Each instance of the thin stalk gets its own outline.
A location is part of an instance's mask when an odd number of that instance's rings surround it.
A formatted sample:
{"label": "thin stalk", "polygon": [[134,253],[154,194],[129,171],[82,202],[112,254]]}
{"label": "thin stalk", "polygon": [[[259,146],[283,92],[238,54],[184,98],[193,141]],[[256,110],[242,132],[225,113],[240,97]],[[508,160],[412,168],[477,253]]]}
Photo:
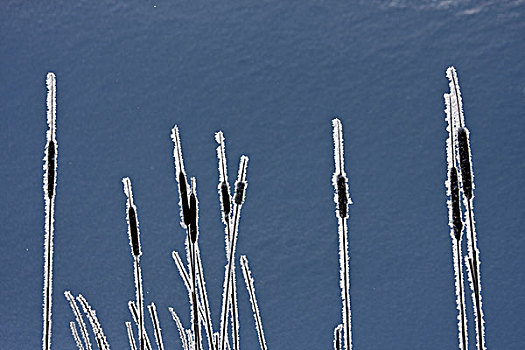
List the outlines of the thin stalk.
{"label": "thin stalk", "polygon": [[53,267],[53,248],[54,226],[54,211],[57,161],[56,124],[56,78],[54,73],[48,73],[46,79],[47,91],[47,118],[48,130],[46,134],[46,143],[43,187],[45,200],[45,221],[44,266],[44,285],[43,292],[44,296],[43,317],[43,331],[42,346],[43,350],[51,350],[52,304],[52,289]]}
{"label": "thin stalk", "polygon": [[70,324],[70,328],[74,339],[78,349],[80,350],[84,350],[84,345],[83,347],[82,342],[78,334],[76,327],[76,323],[73,321],[71,321]]}
{"label": "thin stalk", "polygon": [[252,307],[253,314],[259,339],[261,350],[267,350],[267,347],[263,329],[257,300],[255,292],[254,281],[249,266],[248,261],[245,255],[242,255],[240,261],[246,286],[250,296],[250,300]]}
{"label": "thin stalk", "polygon": [[131,322],[125,322],[126,327],[128,336],[128,338],[131,350],[137,350],[135,341],[132,329]]}
{"label": "thin stalk", "polygon": [[340,278],[341,294],[343,306],[343,321],[345,350],[352,350],[351,320],[350,289],[349,264],[348,243],[348,229],[347,225],[348,215],[348,204],[352,203],[348,193],[346,174],[344,170],[344,155],[343,142],[342,125],[339,119],[335,118],[332,122],[333,126],[334,154],[335,171],[333,177],[333,183],[336,193],[334,197],[337,206],[336,215],[338,219],[340,268]]}
{"label": "thin stalk", "polygon": [[334,330],[334,350],[341,350],[341,342],[342,334],[341,336],[342,330],[342,326],[340,323]]}
{"label": "thin stalk", "polygon": [[97,341],[98,346],[100,350],[109,350],[110,348],[101,326],[99,322],[95,312],[88,303],[86,299],[80,294],[77,298],[88,318],[92,327],[93,332]]}
{"label": "thin stalk", "polygon": [[161,331],[160,325],[157,314],[156,307],[154,303],[150,304],[148,308],[152,322],[154,327],[156,343],[159,350],[164,350],[164,346]]}
{"label": "thin stalk", "polygon": [[481,350],[485,350],[484,341],[484,326],[481,296],[481,289],[478,256],[479,252],[476,245],[476,241],[472,207],[471,200],[468,200],[468,212],[471,250],[472,280],[474,298],[476,315],[477,333],[478,348]]}
{"label": "thin stalk", "polygon": [[456,250],[455,252],[457,265],[456,268],[458,272],[456,276],[457,276],[456,280],[456,284],[459,285],[459,299],[460,297],[458,308],[459,306],[461,327],[460,333],[462,342],[460,348],[463,350],[467,350],[468,348],[466,328],[466,323],[465,306],[463,286],[462,266],[461,255],[461,238],[456,241]]}
{"label": "thin stalk", "polygon": [[188,341],[186,335],[185,330],[180,320],[180,319],[176,313],[172,307],[168,308],[173,319],[176,324],[179,334],[182,344],[184,350],[189,350],[188,345]]}
{"label": "thin stalk", "polygon": [[196,258],[198,271],[199,281],[199,287],[201,299],[200,304],[202,304],[204,308],[205,312],[204,318],[205,322],[209,349],[215,349],[213,339],[213,330],[207,294],[202,265],[200,254],[200,251],[196,243]]}

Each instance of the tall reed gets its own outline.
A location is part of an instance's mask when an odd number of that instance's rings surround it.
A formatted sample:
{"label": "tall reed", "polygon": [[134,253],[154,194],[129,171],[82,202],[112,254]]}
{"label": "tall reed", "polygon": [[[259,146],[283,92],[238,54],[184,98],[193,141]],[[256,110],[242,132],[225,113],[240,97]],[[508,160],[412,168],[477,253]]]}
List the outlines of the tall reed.
{"label": "tall reed", "polygon": [[460,193],[459,189],[458,174],[456,166],[455,147],[455,124],[452,112],[451,95],[445,94],[446,111],[449,136],[446,143],[448,171],[448,178],[446,184],[448,200],[450,236],[452,240],[453,264],[454,268],[455,282],[456,301],[458,313],[458,332],[459,348],[462,350],[468,349],[466,310],[464,298],[463,268],[461,256],[462,237],[463,225],[461,214]]}
{"label": "tall reed", "polygon": [[47,88],[47,121],[48,129],[46,135],[46,141],[43,185],[45,206],[45,227],[44,260],[43,315],[43,331],[42,346],[43,350],[51,350],[52,309],[53,265],[53,247],[54,225],[54,214],[57,159],[56,124],[56,75],[51,72],[47,74],[46,82]]}
{"label": "tall reed", "polygon": [[468,257],[465,257],[469,273],[470,287],[472,291],[472,297],[476,324],[477,350],[482,350],[486,349],[485,345],[484,318],[482,306],[479,251],[477,247],[477,236],[475,228],[473,205],[473,191],[474,187],[473,178],[471,153],[469,141],[469,132],[465,125],[461,94],[456,71],[454,67],[448,67],[446,74],[449,80],[450,96],[449,102],[450,108],[448,108],[456,125],[456,139],[458,146],[455,152],[456,163],[459,163],[460,175],[460,187],[463,200],[463,205],[466,210],[465,220],[467,223],[466,227],[469,233],[467,236],[468,244]]}
{"label": "tall reed", "polygon": [[334,198],[336,205],[336,216],[338,219],[339,245],[340,277],[340,286],[341,290],[342,306],[344,346],[344,350],[352,350],[351,317],[350,288],[349,263],[348,242],[348,207],[352,202],[349,196],[347,185],[348,180],[344,168],[344,154],[342,124],[338,118],[332,120],[333,129],[334,157],[335,169],[332,180],[335,191]]}

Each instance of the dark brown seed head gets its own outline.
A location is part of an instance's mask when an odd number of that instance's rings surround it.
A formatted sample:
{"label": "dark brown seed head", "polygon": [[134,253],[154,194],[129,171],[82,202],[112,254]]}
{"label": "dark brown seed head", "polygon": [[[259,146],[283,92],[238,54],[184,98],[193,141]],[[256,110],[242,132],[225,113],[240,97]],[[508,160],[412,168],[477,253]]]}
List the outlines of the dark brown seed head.
{"label": "dark brown seed head", "polygon": [[461,216],[460,203],[459,190],[457,169],[453,166],[450,170],[450,187],[451,195],[452,217],[452,223],[455,237],[458,241],[461,237],[463,225]]}
{"label": "dark brown seed head", "polygon": [[197,239],[197,206],[196,197],[193,191],[190,195],[189,206],[189,220],[190,236],[192,243],[195,243]]}
{"label": "dark brown seed head", "polygon": [[235,198],[234,197],[235,204],[240,205],[243,203],[244,199],[244,195],[246,184],[247,183],[243,181],[239,181],[236,185]]}
{"label": "dark brown seed head", "polygon": [[346,177],[342,175],[338,175],[337,180],[337,186],[338,206],[338,210],[340,218],[346,218],[348,215],[348,195],[347,188]]}
{"label": "dark brown seed head", "polygon": [[185,174],[181,171],[179,173],[179,188],[183,218],[183,222],[187,227],[190,223],[190,209],[188,200],[187,185],[186,178]]}
{"label": "dark brown seed head", "polygon": [[135,210],[133,206],[130,206],[129,209],[128,216],[130,228],[130,232],[132,247],[133,254],[136,258],[137,257],[141,255],[139,238],[138,225]]}
{"label": "dark brown seed head", "polygon": [[222,182],[221,187],[221,191],[222,203],[224,214],[225,216],[229,216],[231,208],[231,200],[230,196],[229,187],[227,183],[226,182]]}
{"label": "dark brown seed head", "polygon": [[55,144],[53,140],[51,140],[48,145],[47,170],[47,184],[48,198],[50,199],[54,196],[55,180],[56,163],[55,158],[56,152],[56,148]]}
{"label": "dark brown seed head", "polygon": [[466,128],[458,128],[458,144],[459,160],[461,172],[462,184],[462,189],[466,198],[470,200],[472,197],[472,177],[468,136]]}

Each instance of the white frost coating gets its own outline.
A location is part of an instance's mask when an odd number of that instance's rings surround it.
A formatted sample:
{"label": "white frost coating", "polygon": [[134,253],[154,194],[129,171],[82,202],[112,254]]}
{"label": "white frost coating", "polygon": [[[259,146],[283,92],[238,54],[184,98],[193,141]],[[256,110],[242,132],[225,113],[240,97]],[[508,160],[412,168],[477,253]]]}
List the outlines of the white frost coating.
{"label": "white frost coating", "polygon": [[[172,257],[178,269],[180,275],[183,280],[188,293],[190,300],[191,298],[191,283],[189,275],[184,267],[184,265],[178,253],[179,252],[173,251],[172,253]],[[205,313],[204,309],[199,300],[197,300],[200,313],[204,320],[205,314]]]}
{"label": "white frost coating", "polygon": [[[49,199],[49,186],[55,189],[56,185],[56,168],[58,152],[58,147],[56,141],[56,78],[54,73],[51,72],[47,74],[46,82],[47,90],[47,119],[48,129],[46,135],[46,142],[43,184],[45,207],[45,227],[44,250],[44,263],[43,312],[43,331],[42,346],[43,350],[51,350],[51,344],[52,308],[52,290],[53,268],[53,247],[54,225],[54,212],[55,192],[53,189],[53,195]],[[51,141],[54,145],[54,166],[48,163]],[[52,184],[47,183],[52,175]]]}
{"label": "white frost coating", "polygon": [[92,309],[85,298],[80,294],[79,294],[77,298],[88,318],[91,324],[92,329],[99,344],[103,349],[108,350],[110,349],[109,345],[96,315],[96,311]]}
{"label": "white frost coating", "polygon": [[[234,216],[232,234],[232,240],[229,248],[230,252],[228,256],[228,262],[225,271],[222,300],[221,321],[221,342],[220,350],[224,350],[225,346],[225,342],[227,337],[226,333],[228,309],[232,302],[230,291],[230,286],[234,281],[234,277],[232,271],[234,268],[234,264],[237,235],[238,235],[238,226],[245,193],[248,185],[246,180],[247,166],[249,159],[247,156],[243,155],[240,159],[238,174],[237,180],[235,184],[235,188],[238,188],[239,184],[244,183],[244,193],[239,205],[234,199],[233,203],[233,210]],[[234,336],[234,343],[238,344],[238,331],[237,333],[237,337]],[[234,313],[238,314],[237,308]],[[236,307],[236,304],[231,307]]]}
{"label": "white frost coating", "polygon": [[254,280],[251,274],[251,271],[249,267],[248,261],[245,255],[242,255],[240,261],[246,285],[250,298],[254,318],[258,334],[261,350],[267,350],[266,340],[265,340],[263,328],[256,296],[254,284]]}
{"label": "white frost coating", "polygon": [[183,326],[178,316],[174,310],[173,308],[169,307],[168,309],[173,319],[176,324],[179,334],[182,344],[184,350],[189,350],[188,347],[188,342],[187,340],[185,331]]}
{"label": "white frost coating", "polygon": [[136,344],[133,333],[132,328],[131,322],[125,322],[126,327],[127,331],[130,348],[132,350],[137,350],[136,345]]}
{"label": "white frost coating", "polygon": [[[340,276],[340,286],[341,290],[344,337],[345,350],[352,350],[351,316],[350,293],[349,266],[348,241],[348,227],[347,222],[348,216],[342,218],[339,214],[339,210],[335,213],[338,218],[339,248]],[[337,176],[341,175],[347,177],[344,168],[344,159],[342,126],[340,120],[336,118],[332,120],[333,128],[334,150],[334,156],[335,170],[333,178],[333,182],[336,192],[334,200],[338,204]],[[348,196],[348,204],[352,203]]]}
{"label": "white frost coating", "polygon": [[69,302],[71,308],[76,318],[76,320],[80,328],[82,335],[83,339],[87,349],[90,350],[92,349],[90,340],[86,325],[74,297],[73,296],[70,292],[71,291],[65,291],[64,294],[66,298]]}
{"label": "white frost coating", "polygon": [[[186,225],[184,223],[184,219],[182,207],[182,195],[180,192],[179,173],[186,175],[184,167],[184,164],[180,139],[179,130],[177,125],[175,125],[172,130],[171,137],[174,144],[174,149],[173,153],[175,168],[175,175],[176,181],[178,186],[177,186],[179,194],[179,200],[178,204],[180,209],[180,213],[181,221],[180,223],[183,228],[186,228]],[[188,189],[188,185],[186,182],[184,185]]]}
{"label": "white frost coating", "polygon": [[230,212],[227,216],[224,210],[224,205],[221,185],[225,183],[228,187],[228,194],[230,201],[230,207],[232,202],[228,179],[227,164],[225,149],[225,140],[222,131],[218,131],[215,135],[215,139],[218,144],[217,150],[218,165],[219,177],[218,190],[219,198],[221,205],[221,214],[222,220],[225,225],[225,244],[226,258],[228,259],[229,250],[228,247],[230,246],[231,232],[230,228],[231,218],[232,213]]}
{"label": "white frost coating", "polygon": [[455,68],[452,66],[447,69],[446,73],[448,80],[449,78],[449,83],[450,93],[452,97],[453,109],[454,117],[459,124],[460,127],[462,127],[465,125],[464,118],[461,93],[460,91],[457,74]]}
{"label": "white frost coating", "polygon": [[334,341],[333,339],[334,350],[341,350],[341,342],[342,324],[339,324],[339,325],[335,327],[334,332]]}
{"label": "white frost coating", "polygon": [[154,327],[156,343],[159,350],[164,350],[164,346],[161,331],[161,329],[157,315],[156,307],[154,303],[150,304],[152,305],[148,305],[148,308],[152,322]]}
{"label": "white frost coating", "polygon": [[84,348],[81,341],[76,328],[76,323],[73,321],[71,321],[70,324],[70,328],[74,339],[78,349],[80,350],[84,350]]}

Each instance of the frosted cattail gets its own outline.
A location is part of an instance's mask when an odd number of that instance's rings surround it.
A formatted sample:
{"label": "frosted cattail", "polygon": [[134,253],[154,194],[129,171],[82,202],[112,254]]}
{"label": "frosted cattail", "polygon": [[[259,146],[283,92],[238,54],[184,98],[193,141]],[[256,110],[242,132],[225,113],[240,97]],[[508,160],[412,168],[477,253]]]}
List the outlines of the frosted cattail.
{"label": "frosted cattail", "polygon": [[48,130],[46,134],[46,141],[45,156],[43,187],[44,191],[45,213],[44,263],[43,312],[43,325],[42,346],[43,350],[51,350],[51,344],[52,313],[53,267],[53,248],[54,226],[54,210],[57,162],[56,123],[56,79],[55,74],[50,72],[46,76],[47,96],[47,118]]}
{"label": "frosted cattail", "polygon": [[133,196],[130,179],[127,177],[122,180],[124,187],[124,191],[127,197],[127,213],[128,229],[130,241],[130,244],[132,248],[132,253],[134,257],[138,258],[141,256],[141,252],[139,234],[138,222],[136,212],[136,207],[133,201]]}
{"label": "frosted cattail", "polygon": [[182,151],[178,127],[175,125],[172,131],[171,137],[174,144],[174,154],[176,177],[178,184],[179,194],[180,200],[181,214],[182,222],[186,228],[190,223],[190,209],[188,193],[188,187],[182,154]]}
{"label": "frosted cattail", "polygon": [[234,201],[236,205],[242,205],[244,201],[245,197],[245,190],[247,186],[246,177],[246,170],[248,159],[249,158],[245,156],[241,156],[241,163],[239,169],[239,173],[238,178],[236,182],[236,188],[235,192]]}
{"label": "frosted cattail", "polygon": [[219,191],[221,202],[223,214],[223,220],[229,219],[229,217],[231,210],[231,199],[227,173],[227,165],[225,151],[225,145],[224,136],[221,130],[215,134],[216,142],[219,144],[217,148],[217,152],[219,176]]}
{"label": "frosted cattail", "polygon": [[88,303],[86,299],[80,294],[77,298],[89,320],[98,345],[100,350],[109,350],[110,348],[101,326],[95,312]]}
{"label": "frosted cattail", "polygon": [[472,180],[471,162],[470,155],[470,149],[468,139],[468,132],[466,128],[463,127],[458,129],[458,146],[459,162],[461,171],[462,187],[465,196],[468,200],[472,199],[472,187],[473,189]]}
{"label": "frosted cattail", "polygon": [[332,178],[332,182],[335,190],[334,201],[337,206],[336,215],[338,219],[339,247],[340,277],[340,281],[342,305],[342,311],[344,343],[344,350],[352,350],[351,315],[349,259],[348,246],[348,227],[347,223],[348,217],[348,204],[352,204],[351,200],[348,193],[346,174],[344,168],[344,147],[342,126],[341,122],[337,117],[332,120],[333,131],[334,153],[334,162],[335,170]]}
{"label": "frosted cattail", "polygon": [[173,319],[176,324],[179,334],[181,340],[182,346],[184,350],[190,350],[188,347],[188,342],[185,330],[180,320],[180,319],[172,307],[168,308],[171,315]]}
{"label": "frosted cattail", "polygon": [[72,310],[75,316],[77,322],[81,331],[82,337],[86,346],[86,350],[90,350],[92,349],[86,325],[74,297],[73,296],[70,291],[65,291],[64,294],[69,303]]}

